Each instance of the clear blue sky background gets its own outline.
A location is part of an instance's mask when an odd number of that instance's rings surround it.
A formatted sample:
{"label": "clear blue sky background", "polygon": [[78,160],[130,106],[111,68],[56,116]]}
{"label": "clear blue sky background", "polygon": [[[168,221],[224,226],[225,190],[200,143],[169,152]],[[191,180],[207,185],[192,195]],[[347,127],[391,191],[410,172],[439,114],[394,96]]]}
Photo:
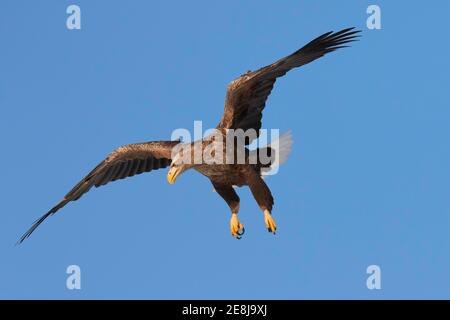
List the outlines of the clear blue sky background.
{"label": "clear blue sky background", "polygon": [[[194,1],[0,1],[0,122],[1,151],[0,298],[429,298],[450,298],[450,157],[449,60],[448,23],[449,1],[436,1],[433,5],[388,1]],[[240,189],[241,217],[247,231],[243,240],[237,242],[229,233],[229,209],[213,190],[207,179],[193,172],[186,173],[171,187],[165,179],[166,169],[94,189],[80,201],[69,205],[45,223],[27,242],[15,248],[18,237],[114,148],[127,143],[170,138],[173,128],[192,128],[194,120],[204,120],[204,127],[215,127],[222,113],[226,83],[249,69],[255,70],[293,51],[320,34],[353,25],[363,30],[363,41],[290,73],[278,82],[264,113],[264,128],[292,129],[295,145],[289,160],[277,175],[267,180],[276,200],[274,213],[280,232],[274,237],[264,229],[263,217],[247,188]],[[82,9],[82,31],[69,31],[66,27],[66,7],[74,2]],[[77,263],[82,269],[82,291],[66,290],[66,266]],[[382,31],[366,29],[366,7],[374,2],[382,8]],[[366,266],[378,264],[382,271],[382,291],[366,289]]]}

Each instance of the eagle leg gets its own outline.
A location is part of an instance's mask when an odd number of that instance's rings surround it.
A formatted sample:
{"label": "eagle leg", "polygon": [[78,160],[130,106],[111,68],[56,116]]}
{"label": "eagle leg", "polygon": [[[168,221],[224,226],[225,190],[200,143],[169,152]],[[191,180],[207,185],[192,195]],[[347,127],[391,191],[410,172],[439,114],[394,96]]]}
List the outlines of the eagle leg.
{"label": "eagle leg", "polygon": [[268,231],[275,234],[277,227],[274,219],[271,214],[272,207],[274,202],[273,197],[267,185],[261,177],[253,168],[249,167],[246,171],[247,182],[250,189],[254,197],[264,214],[264,221]]}
{"label": "eagle leg", "polygon": [[266,225],[268,231],[274,234],[276,233],[277,226],[276,225],[275,221],[272,216],[268,210],[264,210],[264,221]]}
{"label": "eagle leg", "polygon": [[231,185],[226,184],[222,184],[211,180],[212,183],[216,191],[227,203],[230,208],[232,215],[230,221],[230,229],[232,236],[237,239],[241,239],[243,234],[245,233],[245,229],[243,225],[239,220],[237,216],[239,210],[240,202],[239,197]]}

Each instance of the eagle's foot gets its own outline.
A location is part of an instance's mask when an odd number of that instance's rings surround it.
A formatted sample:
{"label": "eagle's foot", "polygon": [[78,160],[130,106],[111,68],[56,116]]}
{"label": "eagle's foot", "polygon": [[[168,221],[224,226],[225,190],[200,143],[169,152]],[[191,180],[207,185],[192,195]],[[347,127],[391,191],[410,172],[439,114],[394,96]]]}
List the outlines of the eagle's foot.
{"label": "eagle's foot", "polygon": [[264,210],[264,221],[266,225],[268,231],[274,234],[276,233],[277,226],[276,225],[275,221],[272,216],[270,212],[268,210]]}
{"label": "eagle's foot", "polygon": [[232,235],[237,239],[241,239],[243,234],[245,233],[245,231],[244,227],[239,221],[236,213],[233,213],[230,222],[230,230]]}

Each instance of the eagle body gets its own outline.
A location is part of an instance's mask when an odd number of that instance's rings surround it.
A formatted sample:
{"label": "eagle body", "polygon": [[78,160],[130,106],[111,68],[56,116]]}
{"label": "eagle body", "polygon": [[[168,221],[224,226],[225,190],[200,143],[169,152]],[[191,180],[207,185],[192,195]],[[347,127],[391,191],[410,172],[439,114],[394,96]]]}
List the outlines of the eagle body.
{"label": "eagle body", "polygon": [[232,185],[240,187],[246,185],[246,180],[244,174],[248,170],[249,165],[245,165],[233,164],[231,165],[220,164],[216,165],[202,165],[195,168],[196,171],[209,178],[212,182],[220,184],[225,184]]}
{"label": "eagle body", "polygon": [[[219,195],[225,200],[231,210],[230,230],[233,237],[240,239],[245,229],[237,217],[240,200],[233,186],[248,186],[257,203],[264,215],[264,222],[268,231],[275,234],[277,227],[271,214],[274,201],[270,190],[262,177],[265,171],[271,169],[275,163],[283,162],[283,154],[275,152],[272,146],[249,151],[248,146],[259,136],[262,125],[262,114],[269,96],[277,79],[291,70],[302,66],[338,49],[347,47],[348,43],[355,41],[359,32],[352,27],[336,32],[328,32],[316,38],[295,52],[267,66],[255,71],[249,71],[228,84],[223,115],[216,129],[218,135],[207,137],[201,141],[192,143],[189,153],[184,153],[183,147],[187,146],[179,141],[157,141],[129,144],[118,148],[103,160],[65,195],[62,200],[36,221],[26,233],[19,239],[19,243],[27,239],[44,220],[58,211],[70,202],[78,200],[91,189],[106,185],[111,182],[147,172],[169,167],[167,178],[170,183],[174,183],[177,177],[187,170],[193,169],[208,178]],[[195,156],[194,150],[204,153],[218,137],[224,138],[225,144],[213,152],[223,152],[227,157],[229,144],[244,145],[243,162],[229,162],[225,161],[212,163],[191,161],[186,162],[181,160]],[[236,130],[255,133],[237,141],[228,142],[225,138],[229,133]],[[260,151],[264,151],[269,157],[270,162],[263,162]]]}

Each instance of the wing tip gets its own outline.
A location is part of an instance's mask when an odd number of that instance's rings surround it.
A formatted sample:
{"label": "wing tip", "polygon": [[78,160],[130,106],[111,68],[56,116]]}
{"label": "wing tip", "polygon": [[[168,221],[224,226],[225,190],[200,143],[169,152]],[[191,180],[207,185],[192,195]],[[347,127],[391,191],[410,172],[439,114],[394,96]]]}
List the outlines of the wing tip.
{"label": "wing tip", "polygon": [[17,246],[21,244],[32,235],[32,234],[46,219],[54,214],[62,207],[66,204],[66,200],[65,199],[61,201],[54,207],[45,214],[36,220],[34,222],[30,228],[22,235],[16,243],[15,246]]}
{"label": "wing tip", "polygon": [[356,29],[356,27],[348,27],[336,32],[332,31],[327,32],[316,38],[310,42],[302,48],[296,51],[295,54],[303,52],[313,51],[322,51],[323,53],[327,53],[337,50],[335,49],[344,48],[341,45],[357,41],[362,36],[361,34],[362,30]]}
{"label": "wing tip", "polygon": [[20,238],[16,243],[15,245],[17,246],[21,244],[27,239],[31,236],[31,235],[43,221],[53,214],[51,210],[41,217],[35,221],[32,225]]}
{"label": "wing tip", "polygon": [[340,30],[336,32],[332,31],[326,33],[317,38],[316,40],[320,40],[327,39],[325,40],[339,39],[347,37],[354,36],[358,37],[361,36],[362,30],[358,29],[355,28],[357,27],[348,27],[350,28],[345,28]]}

